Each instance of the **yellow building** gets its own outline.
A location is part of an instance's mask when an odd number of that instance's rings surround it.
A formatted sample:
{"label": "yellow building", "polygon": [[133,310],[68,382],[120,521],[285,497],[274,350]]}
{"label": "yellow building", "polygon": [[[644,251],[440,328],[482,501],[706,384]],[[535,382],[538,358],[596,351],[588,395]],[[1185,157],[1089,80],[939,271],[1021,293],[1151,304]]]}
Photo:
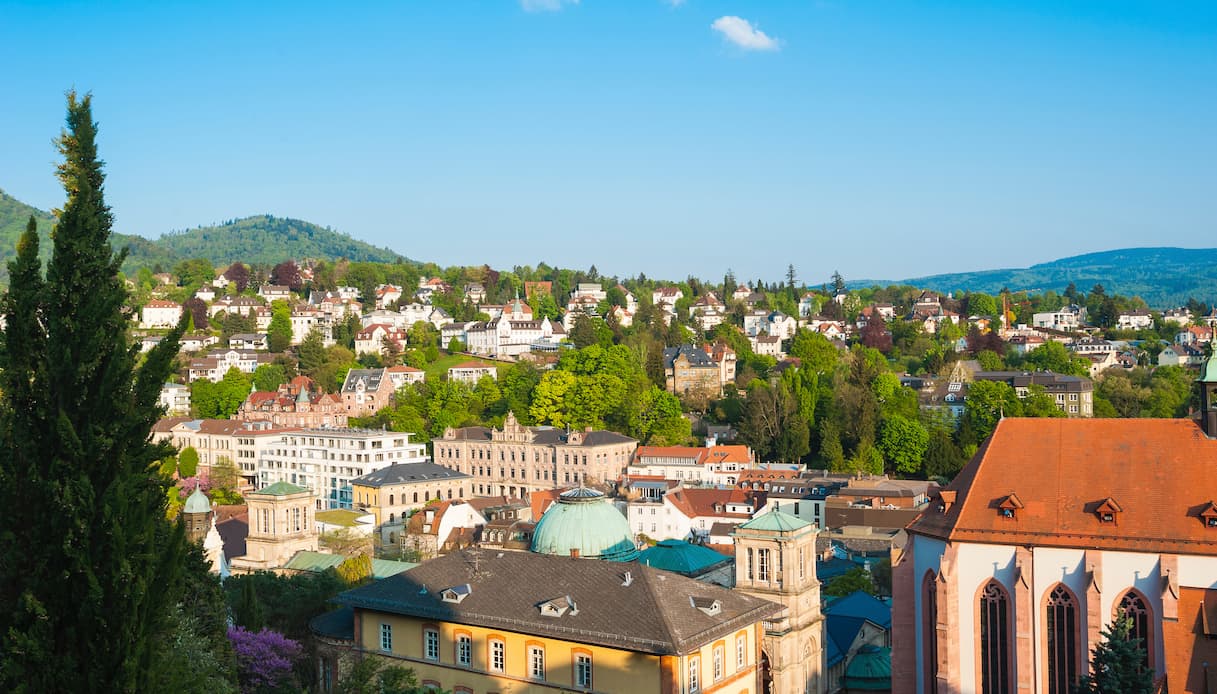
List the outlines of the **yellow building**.
{"label": "yellow building", "polygon": [[466,499],[472,497],[469,475],[436,464],[429,461],[410,463],[400,463],[379,469],[351,480],[353,507],[367,511],[375,516],[375,526],[404,520],[409,512],[421,508],[434,499],[449,500]]}
{"label": "yellow building", "polygon": [[404,573],[344,593],[336,600],[346,607],[313,620],[312,628],[320,643],[318,665],[324,691],[334,683],[346,656],[380,656],[414,669],[420,683],[466,694],[560,691],[690,694],[705,692],[760,694],[762,622],[782,608],[762,599],[637,564],[524,553],[466,550],[434,559]]}

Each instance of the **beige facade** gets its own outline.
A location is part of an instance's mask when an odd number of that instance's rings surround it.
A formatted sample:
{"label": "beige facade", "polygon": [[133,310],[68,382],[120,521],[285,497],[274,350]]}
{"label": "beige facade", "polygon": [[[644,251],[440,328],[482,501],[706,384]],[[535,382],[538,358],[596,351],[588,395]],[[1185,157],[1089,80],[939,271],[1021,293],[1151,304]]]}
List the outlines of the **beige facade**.
{"label": "beige facade", "polygon": [[432,441],[435,463],[471,476],[472,493],[479,496],[488,495],[524,496],[529,492],[588,482],[614,480],[625,470],[637,445],[636,440],[618,433],[600,430],[566,431],[550,427],[525,427],[509,412],[502,429],[471,427],[446,430],[443,437]]}
{"label": "beige facade", "polygon": [[351,481],[353,506],[373,514],[377,525],[402,521],[412,510],[419,509],[434,499],[447,500],[467,499],[472,496],[469,476],[430,462],[419,462],[393,465],[356,478]]}
{"label": "beige facade", "polygon": [[815,564],[815,545],[817,530],[815,525],[784,513],[771,511],[737,527],[734,532],[736,581],[735,590],[783,605],[784,609],[764,622],[763,651],[764,691],[770,694],[817,694],[824,691],[823,662],[824,619],[821,612],[820,587]]}
{"label": "beige facade", "polygon": [[282,482],[246,495],[249,522],[245,556],[233,558],[231,563],[234,570],[250,571],[274,569],[283,566],[297,551],[318,551],[318,534],[315,519],[315,495],[311,490]]}

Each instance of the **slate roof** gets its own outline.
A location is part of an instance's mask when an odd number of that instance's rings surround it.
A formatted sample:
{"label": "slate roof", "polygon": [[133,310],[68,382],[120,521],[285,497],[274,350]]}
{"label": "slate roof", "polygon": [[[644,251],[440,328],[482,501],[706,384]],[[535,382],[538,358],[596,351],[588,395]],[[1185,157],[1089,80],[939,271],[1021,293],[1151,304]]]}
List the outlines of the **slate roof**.
{"label": "slate roof", "polygon": [[368,392],[379,391],[382,380],[387,381],[384,377],[385,375],[385,369],[380,369],[352,369],[348,372],[342,387],[341,392],[346,393],[351,393],[356,392],[356,385],[361,378],[366,382],[365,389]]}
{"label": "slate roof", "polygon": [[[1217,529],[1207,526],[1199,514],[1217,497],[1217,440],[1208,438],[1195,422],[1185,419],[1054,419],[1005,418],[975,456],[908,529],[910,533],[953,541],[1217,556]],[[1108,497],[1123,508],[1112,522],[1104,522],[1095,510]],[[998,511],[997,504],[1014,492],[1025,506],[1008,518]]]}
{"label": "slate roof", "polygon": [[419,483],[440,479],[450,479],[469,478],[467,474],[456,471],[428,461],[412,463],[397,463],[353,479],[350,484],[376,488],[392,485]]}
{"label": "slate roof", "polygon": [[[518,552],[464,550],[433,559],[409,571],[340,594],[334,602],[356,608],[400,614],[600,645],[612,648],[654,654],[683,654],[782,610],[777,604],[645,566]],[[473,591],[459,603],[444,603],[439,596],[440,591],[469,583]],[[556,600],[565,605],[568,596],[574,607],[558,617],[542,616],[538,606]],[[691,597],[721,601],[721,613],[712,617],[692,605]]]}
{"label": "slate roof", "polygon": [[684,355],[689,362],[691,367],[710,368],[717,368],[717,364],[710,355],[703,350],[691,345],[681,345],[677,347],[665,348],[663,352],[663,357],[664,367],[669,369],[672,368],[675,360],[679,355]]}

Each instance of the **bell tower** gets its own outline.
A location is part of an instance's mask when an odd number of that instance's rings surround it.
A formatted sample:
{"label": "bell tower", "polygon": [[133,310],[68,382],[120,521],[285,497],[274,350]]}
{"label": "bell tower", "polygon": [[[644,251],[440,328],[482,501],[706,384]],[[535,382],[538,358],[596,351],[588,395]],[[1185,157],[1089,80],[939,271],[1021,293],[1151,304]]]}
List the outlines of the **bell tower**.
{"label": "bell tower", "polygon": [[1200,425],[1208,437],[1217,439],[1217,348],[1202,367],[1197,382],[1199,389],[1200,413]]}
{"label": "bell tower", "polygon": [[785,609],[766,622],[763,640],[763,694],[822,694],[825,686],[823,663],[824,622],[820,604],[820,586],[815,567],[815,543],[818,530],[814,524],[789,514],[772,510],[736,527],[734,532],[736,577],[735,590],[783,605]]}

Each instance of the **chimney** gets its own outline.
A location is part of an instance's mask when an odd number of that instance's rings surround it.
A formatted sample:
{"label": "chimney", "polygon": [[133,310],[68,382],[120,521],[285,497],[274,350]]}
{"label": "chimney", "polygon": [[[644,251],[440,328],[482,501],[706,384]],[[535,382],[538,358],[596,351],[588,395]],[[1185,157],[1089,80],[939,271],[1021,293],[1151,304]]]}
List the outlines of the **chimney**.
{"label": "chimney", "polygon": [[570,557],[575,558],[579,558],[580,552],[578,548],[570,548],[569,553],[570,551]]}

